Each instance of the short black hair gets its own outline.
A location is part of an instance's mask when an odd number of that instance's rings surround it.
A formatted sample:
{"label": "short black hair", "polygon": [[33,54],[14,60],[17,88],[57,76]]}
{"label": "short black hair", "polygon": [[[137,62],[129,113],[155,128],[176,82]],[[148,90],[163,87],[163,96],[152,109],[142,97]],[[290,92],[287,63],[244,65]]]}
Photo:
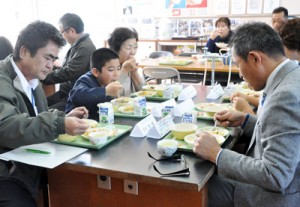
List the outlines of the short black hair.
{"label": "short black hair", "polygon": [[119,59],[119,55],[114,51],[112,49],[106,48],[100,48],[93,52],[91,56],[91,68],[95,68],[100,72],[102,72],[102,68],[106,63],[107,62],[113,59]]}
{"label": "short black hair", "polygon": [[278,7],[274,9],[272,13],[272,14],[276,13],[280,13],[283,12],[284,13],[284,17],[288,18],[288,10],[284,7]]}
{"label": "short black hair", "polygon": [[133,28],[122,27],[118,27],[113,31],[108,40],[109,47],[118,53],[119,53],[121,46],[125,41],[129,39],[134,38],[138,41],[138,35],[137,31]]}
{"label": "short black hair", "polygon": [[51,41],[52,41],[60,48],[66,44],[65,40],[59,31],[52,25],[48,23],[41,21],[38,20],[31,23],[24,28],[20,33],[17,39],[17,40],[13,56],[15,61],[20,60],[20,50],[23,46],[30,51],[31,56],[34,57],[36,54],[38,49],[39,49],[46,46],[50,40]]}
{"label": "short black hair", "polygon": [[0,60],[2,60],[6,58],[9,54],[13,53],[13,47],[11,43],[6,37],[2,36],[0,38]]}
{"label": "short black hair", "polygon": [[263,53],[272,58],[276,59],[277,57],[284,56],[284,50],[282,42],[280,37],[278,33],[272,28],[268,24],[260,22],[252,22],[250,23],[246,23],[240,26],[236,29],[234,34],[228,46],[232,46],[236,55],[240,57],[247,62],[247,58],[250,51],[259,51]]}
{"label": "short black hair", "polygon": [[220,22],[224,22],[228,27],[230,30],[231,23],[229,18],[227,17],[221,17],[218,19],[217,20],[215,23],[215,27],[217,27],[217,26]]}
{"label": "short black hair", "polygon": [[64,31],[70,28],[73,28],[76,32],[78,34],[82,33],[84,30],[84,24],[82,20],[78,15],[71,13],[66,13],[60,18],[59,23],[61,23]]}
{"label": "short black hair", "polygon": [[284,46],[290,50],[295,50],[300,51],[300,18],[294,18],[296,19],[291,19],[287,21],[287,22],[283,27],[279,34],[280,34],[282,41]]}

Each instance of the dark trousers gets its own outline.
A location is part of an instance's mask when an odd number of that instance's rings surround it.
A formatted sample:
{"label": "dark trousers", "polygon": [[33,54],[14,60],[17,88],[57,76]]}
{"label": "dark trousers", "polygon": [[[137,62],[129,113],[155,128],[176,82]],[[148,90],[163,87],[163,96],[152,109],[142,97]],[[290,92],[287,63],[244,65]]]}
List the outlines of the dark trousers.
{"label": "dark trousers", "polygon": [[0,207],[37,207],[36,201],[28,190],[16,181],[15,180],[7,179],[0,179]]}
{"label": "dark trousers", "polygon": [[236,182],[232,180],[224,178],[221,177],[217,175],[213,175],[210,179],[209,181],[208,190],[208,206],[211,207],[233,207],[234,205],[234,192],[236,184]]}

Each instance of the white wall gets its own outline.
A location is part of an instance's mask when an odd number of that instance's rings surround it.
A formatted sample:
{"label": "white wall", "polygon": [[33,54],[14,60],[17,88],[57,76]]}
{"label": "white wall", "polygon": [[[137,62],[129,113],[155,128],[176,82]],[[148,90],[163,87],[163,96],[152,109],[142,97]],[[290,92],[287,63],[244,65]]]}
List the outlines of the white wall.
{"label": "white wall", "polygon": [[[0,35],[7,36],[14,44],[20,30],[32,21],[38,19],[46,21],[58,27],[58,19],[65,13],[70,12],[78,14],[83,20],[85,24],[85,31],[90,34],[97,48],[98,47],[102,47],[110,32],[116,27],[122,25],[122,9],[124,4],[130,2],[133,4],[139,4],[140,9],[143,1],[148,6],[137,13],[145,15],[143,16],[149,16],[156,17],[162,14],[158,12],[161,7],[160,4],[164,6],[166,0],[155,0],[154,8],[149,8],[149,0],[99,0],[0,0]],[[280,0],[280,5],[285,6],[291,15],[299,15],[300,13],[299,0]],[[258,20],[270,23],[271,20],[270,15],[263,15],[258,18],[247,15],[239,17],[241,21]],[[213,0],[208,0],[208,6],[211,7]],[[211,9],[208,9],[208,16],[212,16]]]}

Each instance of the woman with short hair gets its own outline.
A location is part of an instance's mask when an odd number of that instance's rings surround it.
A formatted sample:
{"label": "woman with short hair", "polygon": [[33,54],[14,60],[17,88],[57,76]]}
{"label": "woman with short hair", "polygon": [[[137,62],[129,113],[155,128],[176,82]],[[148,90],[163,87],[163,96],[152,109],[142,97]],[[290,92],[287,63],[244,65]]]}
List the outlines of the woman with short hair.
{"label": "woman with short hair", "polygon": [[119,79],[120,83],[124,86],[124,96],[128,96],[132,93],[141,90],[145,82],[138,72],[138,64],[135,58],[137,52],[138,44],[138,34],[135,29],[131,28],[122,27],[118,27],[113,31],[108,40],[109,47],[118,53],[121,66],[121,75]]}
{"label": "woman with short hair", "polygon": [[221,17],[215,22],[215,26],[216,28],[211,34],[206,46],[207,47],[209,52],[214,53],[219,53],[219,50],[222,48],[216,47],[218,46],[214,43],[228,43],[233,34],[233,33],[230,26],[231,26],[230,19],[227,17]]}

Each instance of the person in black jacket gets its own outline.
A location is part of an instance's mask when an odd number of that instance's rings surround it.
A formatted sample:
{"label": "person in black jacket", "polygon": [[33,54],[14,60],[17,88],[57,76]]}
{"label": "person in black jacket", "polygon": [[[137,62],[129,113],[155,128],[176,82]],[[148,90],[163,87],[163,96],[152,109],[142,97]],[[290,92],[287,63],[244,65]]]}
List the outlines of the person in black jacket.
{"label": "person in black jacket", "polygon": [[208,51],[212,53],[219,53],[220,47],[219,49],[215,43],[228,43],[233,33],[230,27],[231,26],[230,19],[227,17],[220,17],[215,23],[215,25],[216,29],[212,32],[208,41],[206,45],[207,48],[208,46]]}
{"label": "person in black jacket", "polygon": [[97,49],[89,37],[90,34],[84,33],[84,24],[82,20],[78,15],[70,13],[65,13],[61,18],[59,22],[59,26],[60,30],[64,38],[71,46],[66,55],[62,66],[57,68],[50,73],[42,83],[47,85],[60,83],[60,87],[59,91],[48,97],[48,106],[51,108],[58,109],[64,111],[70,90],[72,89],[77,79],[82,75],[89,71],[90,67],[90,57],[92,53]]}

